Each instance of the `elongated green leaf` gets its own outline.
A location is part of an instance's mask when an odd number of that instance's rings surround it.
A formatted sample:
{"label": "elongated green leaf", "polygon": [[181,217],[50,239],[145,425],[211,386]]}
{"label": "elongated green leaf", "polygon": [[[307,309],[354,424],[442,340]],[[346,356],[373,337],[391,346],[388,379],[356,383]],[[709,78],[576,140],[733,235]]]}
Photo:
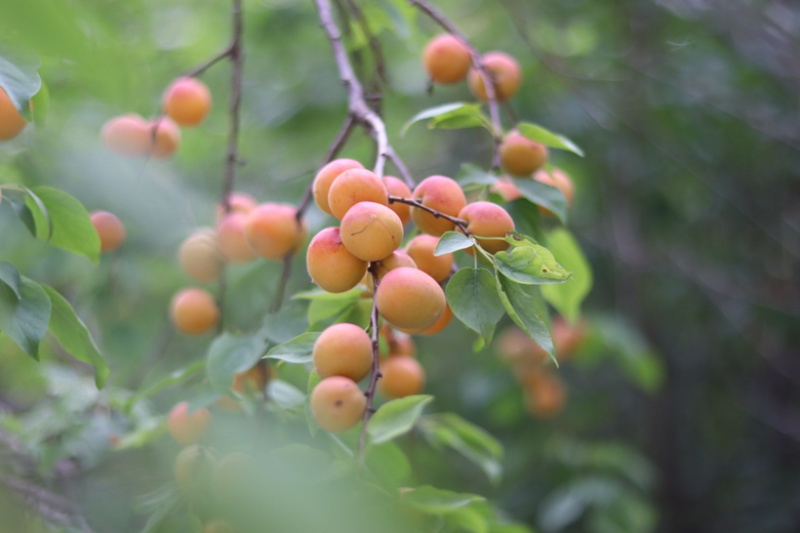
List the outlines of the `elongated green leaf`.
{"label": "elongated green leaf", "polygon": [[434,256],[440,256],[449,253],[468,248],[474,245],[473,241],[468,237],[462,233],[453,231],[448,231],[443,234],[438,243],[434,251]]}
{"label": "elongated green leaf", "polygon": [[50,319],[51,309],[50,299],[41,285],[25,277],[20,277],[19,296],[5,283],[0,284],[0,330],[11,338],[23,351],[37,360],[39,356],[39,345],[47,330]]}
{"label": "elongated green leaf", "polygon": [[186,367],[175,370],[166,375],[145,389],[138,392],[127,400],[124,405],[123,409],[126,413],[140,400],[151,396],[169,387],[180,384],[192,377],[198,372],[204,369],[206,365],[206,360],[202,359],[194,362]]}
{"label": "elongated green leaf", "polygon": [[34,192],[30,189],[25,189],[25,204],[29,210],[33,220],[33,225],[35,229],[32,233],[36,237],[46,241],[52,237],[53,228],[50,214],[43,200]]}
{"label": "elongated green leaf", "polygon": [[[99,236],[91,221],[89,214],[80,202],[69,194],[54,188],[43,186],[32,188],[31,193],[40,199],[46,209],[46,216],[40,216],[34,211],[38,237],[72,253],[86,256],[95,263],[99,261],[100,245]],[[48,227],[52,228],[48,240],[46,236]]]}
{"label": "elongated green leaf", "polygon": [[515,323],[549,354],[554,363],[558,364],[555,358],[553,342],[547,325],[538,310],[542,307],[540,303],[539,286],[519,284],[498,272],[496,276],[496,287],[506,311]]}
{"label": "elongated green leaf", "polygon": [[285,409],[292,409],[303,405],[306,401],[306,394],[288,382],[278,379],[272,379],[267,385],[266,393],[268,398],[280,406]]}
{"label": "elongated green leaf", "polygon": [[499,481],[502,470],[500,460],[503,454],[503,448],[499,441],[481,428],[452,413],[425,416],[419,424],[433,444],[448,446],[482,469],[489,479],[495,483]]}
{"label": "elongated green leaf", "polygon": [[542,288],[542,296],[570,322],[575,323],[580,316],[580,308],[583,301],[591,289],[593,282],[592,271],[577,242],[568,230],[560,228],[551,232],[547,237],[548,246],[558,258],[562,265],[572,272],[572,276],[565,284],[547,286]]}
{"label": "elongated green leaf", "polygon": [[403,499],[404,502],[418,509],[431,514],[446,514],[471,505],[483,503],[485,499],[478,495],[465,493],[461,493],[435,488],[427,485],[419,487],[404,494]]}
{"label": "elongated green leaf", "polygon": [[421,415],[425,405],[432,401],[433,397],[429,395],[415,395],[390,401],[380,407],[368,422],[367,430],[373,444],[379,444],[393,439],[411,430]]}
{"label": "elongated green leaf", "polygon": [[551,211],[562,223],[566,223],[567,219],[567,203],[563,193],[557,188],[532,179],[514,178],[514,182],[520,192],[524,198]]}
{"label": "elongated green leaf", "polygon": [[16,296],[18,300],[22,298],[20,290],[20,286],[21,282],[19,273],[14,266],[7,262],[0,262],[0,281],[9,287]]}
{"label": "elongated green leaf", "polygon": [[503,304],[498,296],[494,277],[487,269],[461,268],[449,281],[446,287],[447,299],[454,315],[469,328],[479,333],[485,340],[487,344],[491,341],[496,325],[504,314]]}
{"label": "elongated green leaf", "polygon": [[0,86],[8,95],[15,107],[21,112],[28,112],[28,101],[40,90],[41,82],[38,72],[40,61],[35,55],[24,51],[17,47],[13,47],[6,43],[0,43]]}
{"label": "elongated green leaf", "polygon": [[381,482],[382,486],[391,489],[396,489],[407,483],[411,472],[411,467],[408,458],[401,448],[396,444],[392,442],[385,442],[381,444],[372,444],[366,448],[365,463],[369,471],[377,477]]}
{"label": "elongated green leaf", "polygon": [[238,336],[227,333],[223,333],[214,340],[209,348],[207,356],[207,373],[212,387],[219,393],[227,394],[230,390],[233,378],[236,373],[241,372],[253,367],[266,351],[267,344],[262,334],[258,334],[243,336]]}
{"label": "elongated green leaf", "polygon": [[583,157],[584,153],[575,143],[563,135],[552,132],[541,126],[533,123],[522,122],[517,125],[517,128],[521,134],[528,138],[550,147],[569,151]]}
{"label": "elongated green leaf", "polygon": [[23,190],[16,190],[5,187],[3,194],[3,202],[8,204],[20,220],[28,230],[32,236],[36,237],[36,227],[34,218],[30,209],[26,204],[27,196],[27,192]]}
{"label": "elongated green leaf", "polygon": [[94,368],[95,382],[98,389],[102,388],[109,373],[109,369],[87,327],[77,315],[68,301],[53,288],[46,285],[41,285],[50,299],[52,310],[49,323],[49,331],[58,341],[64,350],[77,359],[91,364]]}
{"label": "elongated green leaf", "polygon": [[402,131],[403,136],[409,128],[416,123],[425,120],[430,120],[428,127],[456,128],[476,126],[490,126],[490,122],[482,112],[480,104],[459,102],[442,105],[424,110],[413,117],[403,126]]}
{"label": "elongated green leaf", "polygon": [[319,332],[304,333],[285,343],[271,348],[264,357],[269,358],[282,360],[291,363],[308,363],[312,361],[312,352],[315,343],[320,334]]}
{"label": "elongated green leaf", "polygon": [[458,174],[456,177],[456,181],[462,186],[469,185],[492,185],[498,180],[497,176],[476,165],[470,164],[462,164]]}
{"label": "elongated green leaf", "polygon": [[512,246],[506,251],[501,251],[494,254],[498,270],[511,279],[519,283],[540,285],[547,284],[562,283],[569,279],[570,273],[556,261],[552,252],[543,246],[534,243],[526,239],[520,239],[515,236],[510,236],[506,239]]}

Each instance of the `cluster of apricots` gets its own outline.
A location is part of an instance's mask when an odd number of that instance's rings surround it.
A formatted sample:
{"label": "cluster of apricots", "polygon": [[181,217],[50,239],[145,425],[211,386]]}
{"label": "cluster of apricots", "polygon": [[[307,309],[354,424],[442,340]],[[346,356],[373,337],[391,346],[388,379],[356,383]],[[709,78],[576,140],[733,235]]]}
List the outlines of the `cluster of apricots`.
{"label": "cluster of apricots", "polygon": [[27,124],[27,122],[21,115],[19,111],[14,105],[7,93],[0,86],[0,141],[5,141],[13,139],[20,134]]}
{"label": "cluster of apricots", "polygon": [[211,93],[205,84],[195,78],[184,77],[174,80],[163,93],[162,103],[163,114],[149,121],[137,114],[127,114],[115,117],[106,122],[102,129],[101,136],[105,144],[113,151],[121,155],[132,157],[142,157],[165,158],[172,156],[179,147],[181,139],[180,126],[189,127],[199,125],[205,118],[210,110],[212,103]]}
{"label": "cluster of apricots", "polygon": [[[547,364],[548,356],[546,352],[520,329],[513,327],[504,330],[498,338],[497,349],[500,357],[511,365],[514,375],[525,391],[525,406],[529,413],[538,418],[552,418],[562,411],[567,397],[567,389],[563,382],[554,374],[552,365]],[[562,318],[557,318],[552,325],[552,336],[559,364],[567,361],[582,345],[586,337],[586,324],[582,322],[572,325]]]}

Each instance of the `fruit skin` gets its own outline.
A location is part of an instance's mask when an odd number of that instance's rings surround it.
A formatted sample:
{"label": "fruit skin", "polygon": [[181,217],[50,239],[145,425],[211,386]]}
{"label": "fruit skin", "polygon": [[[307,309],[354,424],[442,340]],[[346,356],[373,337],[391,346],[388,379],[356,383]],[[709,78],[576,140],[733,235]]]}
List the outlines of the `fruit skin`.
{"label": "fruit skin", "polygon": [[196,126],[204,120],[210,110],[212,103],[211,93],[206,85],[198,79],[190,77],[182,77],[175,80],[168,86],[163,95],[162,104],[165,113],[178,124],[185,126]]}
{"label": "fruit skin", "polygon": [[14,105],[7,93],[0,86],[0,141],[6,141],[11,139],[20,134],[27,124],[25,120]]}
{"label": "fruit skin", "polygon": [[173,120],[168,117],[164,116],[155,119],[149,123],[148,127],[150,147],[149,153],[150,157],[162,159],[172,156],[177,150],[180,144],[181,138],[180,128]]}
{"label": "fruit skin", "polygon": [[379,331],[379,335],[385,342],[385,349],[381,350],[379,344],[379,354],[382,358],[387,356],[394,357],[406,356],[411,357],[416,357],[416,349],[414,341],[410,335],[394,330],[390,324],[384,324]]}
{"label": "fruit skin", "polygon": [[[515,229],[514,221],[505,209],[497,204],[486,201],[478,201],[467,205],[459,212],[458,217],[468,221],[467,230],[477,237],[503,237]],[[479,238],[478,242],[483,249],[492,254],[507,249],[509,244],[503,240],[488,240]],[[473,252],[472,248],[465,250],[469,253]]]}
{"label": "fruit skin", "polygon": [[269,259],[281,259],[294,251],[304,240],[307,233],[305,224],[296,218],[297,211],[294,206],[287,204],[266,203],[257,207],[248,214],[245,225],[245,237],[251,248],[262,257]]}
{"label": "fruit skin", "polygon": [[548,372],[530,373],[526,378],[522,385],[526,388],[525,405],[528,411],[537,418],[549,419],[554,417],[563,410],[567,395],[566,387],[560,379]]}
{"label": "fruit skin", "polygon": [[104,211],[93,211],[90,216],[91,221],[97,231],[100,241],[100,249],[101,253],[105,253],[113,251],[119,248],[124,242],[126,235],[126,231],[124,226],[120,219],[110,212]]}
{"label": "fruit skin", "polygon": [[[455,217],[466,204],[466,198],[458,183],[446,176],[435,175],[426,178],[415,187],[411,198],[418,200],[424,205],[447,215]],[[436,236],[440,236],[446,232],[454,229],[453,223],[441,217],[437,218],[431,213],[416,207],[412,207],[411,212],[412,219],[419,229],[425,233]]]}
{"label": "fruit skin", "polygon": [[251,248],[245,236],[245,230],[248,215],[241,212],[231,212],[222,219],[217,228],[216,234],[218,245],[225,261],[232,264],[242,263],[254,260],[257,256],[256,252]]}
{"label": "fruit skin", "polygon": [[[520,87],[522,78],[522,71],[517,61],[509,55],[502,52],[489,52],[483,56],[483,63],[494,83],[497,101],[505,101],[511,98]],[[469,87],[474,96],[485,102],[489,100],[480,72],[474,68],[469,71],[468,80]]]}
{"label": "fruit skin", "polygon": [[351,207],[360,202],[367,201],[373,202],[388,206],[388,192],[382,180],[375,174],[369,170],[356,168],[345,171],[337,176],[330,187],[328,197],[328,204],[333,215],[341,221]]}
{"label": "fruit skin", "polygon": [[343,158],[334,160],[323,166],[316,175],[313,181],[312,190],[315,201],[321,210],[328,214],[334,215],[328,203],[328,197],[330,188],[333,182],[342,172],[352,169],[364,169],[363,165],[357,160]]}
{"label": "fruit skin", "polygon": [[211,413],[205,408],[198,409],[190,414],[188,402],[183,401],[175,405],[170,412],[167,419],[167,426],[170,433],[176,441],[185,446],[199,443],[206,433],[211,420]]}
{"label": "fruit skin", "polygon": [[422,390],[425,382],[425,373],[423,367],[414,357],[391,356],[381,362],[380,369],[383,376],[378,382],[379,388],[384,395],[390,398],[400,398],[412,395],[417,394]]}
{"label": "fruit skin", "polygon": [[[566,172],[555,167],[550,173],[545,170],[539,170],[533,175],[533,179],[542,183],[558,188],[564,195],[568,206],[571,206],[574,199],[575,190],[573,182]],[[553,214],[548,210],[542,209],[543,214]]]}
{"label": "fruit skin", "polygon": [[380,282],[375,295],[378,311],[390,324],[403,329],[424,329],[433,325],[445,313],[446,299],[443,290],[433,278],[420,270],[408,267],[400,267],[388,272]]}
{"label": "fruit skin", "polygon": [[434,335],[439,333],[447,327],[451,321],[453,317],[452,311],[448,304],[446,304],[445,310],[441,317],[432,325],[427,328],[419,329],[401,329],[400,331],[408,334],[421,335]]}
{"label": "fruit skin", "polygon": [[[406,198],[411,198],[411,191],[404,181],[394,176],[384,176],[383,181],[389,195]],[[411,205],[400,202],[393,202],[388,205],[400,218],[404,227],[411,219]]]}
{"label": "fruit skin", "polygon": [[[252,196],[243,192],[231,192],[228,196],[228,203],[230,208],[230,212],[236,212],[246,214],[248,214],[259,205],[257,200]],[[219,203],[216,208],[216,223],[219,224],[225,217],[227,213],[223,204]]]}
{"label": "fruit skin", "polygon": [[[375,263],[375,269],[379,280],[389,271],[402,266],[417,268],[416,263],[405,251],[397,249],[388,256]],[[370,294],[374,291],[374,282],[372,273],[368,270],[364,277],[362,283],[366,285]]]}
{"label": "fruit skin", "polygon": [[178,253],[178,260],[181,267],[190,277],[200,282],[210,282],[218,279],[223,267],[223,258],[219,248],[214,230],[210,228],[199,228],[187,237],[180,246]]}
{"label": "fruit skin", "polygon": [[339,227],[329,227],[322,230],[313,237],[309,245],[306,258],[307,269],[312,281],[328,292],[339,293],[352,289],[360,282],[367,270],[368,263],[354,256],[343,244]]}
{"label": "fruit skin", "polygon": [[219,320],[219,309],[214,299],[208,291],[195,287],[191,287],[182,290],[173,296],[170,307],[170,316],[177,330],[187,334],[203,334],[212,330],[217,324]]}
{"label": "fruit skin", "polygon": [[505,137],[500,145],[499,150],[500,161],[503,168],[512,175],[521,176],[530,175],[544,165],[548,158],[548,150],[546,146],[528,138],[516,131],[512,131]]}
{"label": "fruit skin", "polygon": [[379,261],[389,256],[402,244],[403,236],[403,225],[398,215],[388,207],[379,203],[364,201],[353,205],[342,218],[340,229],[341,239],[345,246],[354,256],[365,261]]}
{"label": "fruit skin", "polygon": [[418,268],[431,276],[438,282],[442,282],[450,276],[454,260],[453,254],[449,253],[438,256],[433,255],[439,239],[437,237],[422,234],[415,237],[408,242],[405,249],[408,254],[414,261]]}
{"label": "fruit skin", "polygon": [[101,138],[109,149],[122,156],[134,157],[145,156],[149,154],[152,143],[150,124],[142,116],[135,114],[127,114],[112,118],[105,123],[101,131]]}
{"label": "fruit skin", "polygon": [[366,377],[372,366],[373,355],[372,340],[363,328],[349,323],[339,323],[331,326],[324,330],[316,341],[312,352],[314,365],[320,377],[324,378],[337,375],[346,377],[356,382]]}
{"label": "fruit skin", "polygon": [[332,376],[324,379],[317,384],[310,395],[310,405],[312,414],[319,425],[328,432],[342,432],[351,429],[362,419],[366,406],[366,398],[356,383],[347,377],[339,376]]}
{"label": "fruit skin", "polygon": [[490,190],[499,194],[507,201],[512,201],[522,197],[522,195],[515,183],[509,176],[501,176],[495,183],[490,186]]}
{"label": "fruit skin", "polygon": [[426,70],[433,81],[442,85],[446,85],[458,83],[466,77],[472,62],[472,57],[466,45],[452,34],[446,33],[434,37],[425,47],[422,58]]}

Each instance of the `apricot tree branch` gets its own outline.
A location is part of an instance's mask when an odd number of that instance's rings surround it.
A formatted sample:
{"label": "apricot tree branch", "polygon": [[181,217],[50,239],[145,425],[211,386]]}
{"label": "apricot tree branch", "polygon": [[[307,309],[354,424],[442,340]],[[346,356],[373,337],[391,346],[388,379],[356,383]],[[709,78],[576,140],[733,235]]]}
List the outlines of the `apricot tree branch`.
{"label": "apricot tree branch", "polygon": [[468,236],[472,233],[467,229],[468,225],[468,221],[454,216],[448,215],[428,206],[424,205],[420,199],[405,198],[391,195],[389,195],[388,200],[390,204],[395,202],[407,204],[419,208],[432,214],[436,218],[443,218],[451,222],[457,226]]}
{"label": "apricot tree branch", "polygon": [[202,64],[190,70],[183,75],[185,77],[196,77],[201,75],[211,67],[220,61],[232,55],[233,45],[229,44],[226,48],[221,51],[216,55]]}
{"label": "apricot tree branch", "polygon": [[235,177],[235,172],[238,161],[238,144],[240,125],[240,109],[242,90],[243,64],[244,56],[242,44],[243,26],[242,0],[232,0],[232,17],[233,21],[232,42],[229,54],[232,62],[231,85],[231,93],[229,101],[229,128],[222,197],[222,205],[226,213],[230,212],[229,196],[233,188]]}
{"label": "apricot tree branch", "polygon": [[[291,272],[291,265],[295,250],[293,250],[283,257],[281,277],[270,309],[270,313],[277,313],[280,309],[282,305],[286,289]],[[300,225],[300,220],[296,222]]]}
{"label": "apricot tree branch", "polygon": [[[379,337],[377,299],[373,297],[372,307],[370,317],[370,322],[373,356],[371,376],[368,388],[365,394],[367,402],[362,420],[362,425],[359,439],[358,452],[359,459],[363,462],[365,458],[367,425],[372,415],[375,411],[373,407],[373,402],[378,380],[382,377],[379,365]],[[372,262],[368,268],[373,280],[373,296],[377,292],[379,281],[377,266],[377,262]]]}

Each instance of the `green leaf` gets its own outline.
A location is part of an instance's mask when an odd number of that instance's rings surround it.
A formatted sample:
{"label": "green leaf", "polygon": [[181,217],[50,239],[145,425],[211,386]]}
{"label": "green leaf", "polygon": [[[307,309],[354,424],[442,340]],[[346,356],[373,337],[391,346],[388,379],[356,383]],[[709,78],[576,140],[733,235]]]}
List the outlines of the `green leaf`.
{"label": "green leaf", "polygon": [[26,195],[24,201],[33,219],[33,225],[34,229],[31,233],[36,237],[46,241],[52,237],[53,230],[52,221],[47,208],[41,198],[30,189],[25,188]]}
{"label": "green leaf", "polygon": [[0,262],[0,281],[2,282],[10,288],[16,296],[19,301],[22,298],[20,290],[20,286],[21,282],[19,273],[14,266],[7,262]]}
{"label": "green leaf", "polygon": [[476,165],[464,163],[461,167],[457,176],[456,175],[456,180],[462,187],[466,185],[493,185],[498,179],[495,175]]}
{"label": "green leaf", "polygon": [[312,352],[315,343],[320,334],[319,332],[304,333],[285,343],[274,347],[269,350],[264,357],[269,358],[282,360],[289,363],[310,363],[312,360]]}
{"label": "green leaf", "polygon": [[38,73],[40,62],[37,56],[5,43],[0,43],[0,88],[5,90],[15,107],[22,113],[28,111],[28,101],[40,90],[41,80]]}
{"label": "green leaf", "polygon": [[313,416],[310,404],[310,396],[314,388],[320,383],[322,379],[315,368],[312,368],[309,374],[306,391],[306,399],[304,407],[305,417],[307,425],[312,436],[316,435],[317,431],[319,430],[319,426]]}
{"label": "green leaf", "polygon": [[523,285],[512,280],[498,272],[496,276],[496,289],[506,311],[515,323],[524,331],[543,349],[549,354],[554,363],[558,365],[555,358],[553,342],[549,329],[539,310],[541,309],[539,287],[534,285]]}
{"label": "green leaf", "polygon": [[448,302],[454,315],[467,326],[477,332],[485,339],[487,344],[491,341],[496,325],[502,317],[504,313],[502,301],[498,297],[495,280],[491,273],[487,269],[462,268],[447,282],[446,293]]}
{"label": "green leaf", "polygon": [[440,256],[460,250],[472,247],[475,243],[463,233],[452,231],[448,231],[443,234],[438,243],[434,251],[434,256]]}
{"label": "green leaf", "polygon": [[518,131],[526,137],[552,148],[567,150],[576,154],[582,158],[585,153],[572,141],[563,135],[552,132],[541,126],[533,123],[521,122],[517,126]]}
{"label": "green leaf", "polygon": [[503,453],[503,448],[499,441],[490,434],[481,428],[452,413],[425,416],[420,422],[420,426],[428,437],[433,443],[448,446],[482,469],[493,484],[500,480],[502,468],[500,463]]}
{"label": "green leaf", "polygon": [[460,493],[439,489],[426,485],[407,492],[403,496],[402,501],[411,506],[428,513],[433,514],[446,514],[471,505],[483,503],[486,499],[481,496],[467,493]]}
{"label": "green leaf", "polygon": [[49,297],[52,308],[49,324],[49,331],[58,341],[64,350],[77,359],[93,365],[96,385],[98,389],[102,388],[109,373],[109,369],[87,327],[77,315],[71,305],[60,293],[50,286],[42,285],[42,287]]}
{"label": "green leaf", "polygon": [[367,431],[371,438],[372,444],[379,444],[393,439],[409,431],[420,417],[425,406],[434,399],[429,395],[415,395],[390,401],[380,407],[370,419],[367,426]]}
{"label": "green leaf", "polygon": [[396,444],[392,442],[384,442],[384,443],[367,447],[365,455],[365,462],[367,469],[379,479],[384,487],[395,489],[400,487],[407,482],[411,473],[411,467],[408,459],[402,449]]}
{"label": "green leaf", "polygon": [[[89,214],[80,202],[72,196],[55,188],[41,186],[31,189],[29,196],[35,201],[37,197],[46,208],[40,209],[41,213],[33,210],[34,217],[36,221],[37,236],[63,249],[79,255],[84,255],[95,263],[99,262],[100,246],[100,240]],[[49,234],[49,238],[42,236]]]}
{"label": "green leaf", "polygon": [[514,178],[514,182],[520,192],[524,198],[551,211],[561,222],[565,224],[567,220],[567,201],[562,192],[557,188],[529,178]]}
{"label": "green leaf", "polygon": [[277,344],[285,343],[303,333],[308,329],[307,306],[300,302],[292,301],[282,307],[279,313],[267,315],[264,320],[264,324],[260,331],[261,334],[269,340]]}
{"label": "green leaf", "polygon": [[546,248],[516,235],[512,235],[505,238],[512,246],[506,251],[496,252],[495,257],[498,270],[511,279],[519,283],[540,285],[545,284],[560,284],[569,279],[571,274],[556,261],[552,252]]}
{"label": "green leaf", "polygon": [[267,385],[266,393],[268,398],[273,401],[281,407],[285,409],[292,409],[303,405],[306,401],[306,395],[299,389],[287,382],[279,379],[272,379]]}
{"label": "green leaf", "polygon": [[482,112],[480,104],[472,103],[457,102],[442,105],[424,110],[413,117],[402,128],[403,136],[413,124],[425,120],[431,120],[428,124],[429,130],[436,127],[445,128],[459,128],[475,126],[485,126],[491,128],[491,122]]}
{"label": "green leaf", "polygon": [[595,320],[592,325],[591,330],[600,337],[607,348],[603,353],[614,359],[630,380],[644,391],[652,394],[662,387],[665,376],[664,364],[662,360],[635,326],[622,317],[604,317]]}
{"label": "green leaf", "polygon": [[40,90],[36,94],[31,100],[31,104],[33,119],[35,123],[38,127],[43,127],[46,121],[46,117],[49,110],[50,97],[48,88],[46,84],[42,82]]}
{"label": "green leaf", "polygon": [[267,343],[260,333],[244,336],[239,336],[228,333],[223,333],[214,340],[208,349],[207,360],[207,372],[210,383],[217,392],[227,394],[230,390],[235,373],[241,372],[253,367],[266,351]]}
{"label": "green leaf", "polygon": [[27,192],[23,190],[15,190],[8,188],[4,188],[3,198],[3,202],[8,204],[28,230],[32,236],[36,237],[36,227],[34,217],[31,210],[26,204],[27,196]]}
{"label": "green leaf", "polygon": [[0,284],[0,330],[10,337],[23,351],[38,361],[38,355],[39,344],[47,331],[51,312],[51,304],[50,299],[41,285],[25,277],[20,277],[19,296],[5,283]]}
{"label": "green leaf", "polygon": [[336,319],[349,310],[362,299],[361,296],[364,290],[360,287],[356,287],[348,291],[341,293],[330,293],[321,290],[307,291],[295,294],[292,299],[309,300],[310,304],[308,310],[308,321],[312,327],[324,322]]}
{"label": "green leaf", "polygon": [[548,247],[556,255],[563,266],[572,272],[571,278],[565,283],[558,285],[550,285],[542,288],[542,295],[555,309],[569,321],[574,324],[580,318],[580,308],[583,301],[591,289],[593,282],[592,271],[577,242],[568,230],[560,228],[548,234],[547,239]]}

